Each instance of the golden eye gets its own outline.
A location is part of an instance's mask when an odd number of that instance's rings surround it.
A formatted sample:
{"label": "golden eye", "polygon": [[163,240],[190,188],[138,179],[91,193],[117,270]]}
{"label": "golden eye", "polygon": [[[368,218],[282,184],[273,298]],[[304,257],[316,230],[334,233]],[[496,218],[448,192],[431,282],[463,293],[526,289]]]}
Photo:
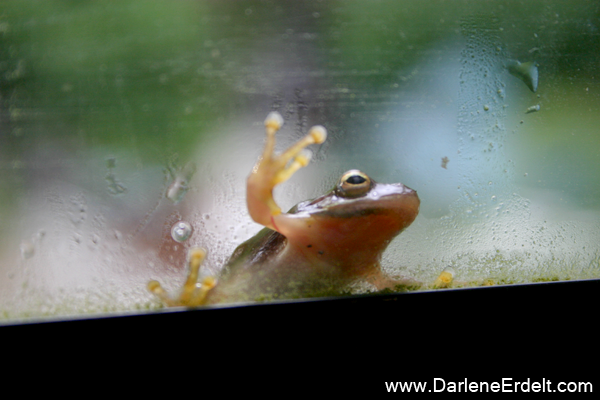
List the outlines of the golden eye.
{"label": "golden eye", "polygon": [[341,197],[350,198],[364,196],[371,189],[372,183],[371,179],[364,173],[358,170],[350,170],[343,174],[338,185],[336,187],[336,194]]}

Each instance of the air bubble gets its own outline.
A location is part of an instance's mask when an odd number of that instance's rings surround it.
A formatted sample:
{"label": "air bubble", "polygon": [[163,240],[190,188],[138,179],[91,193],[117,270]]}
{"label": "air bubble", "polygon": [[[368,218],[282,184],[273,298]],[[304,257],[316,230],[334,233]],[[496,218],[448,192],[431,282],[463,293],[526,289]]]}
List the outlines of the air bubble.
{"label": "air bubble", "polygon": [[188,222],[184,221],[179,221],[172,226],[171,233],[172,239],[180,243],[184,242],[190,238],[193,232],[193,230],[191,226]]}

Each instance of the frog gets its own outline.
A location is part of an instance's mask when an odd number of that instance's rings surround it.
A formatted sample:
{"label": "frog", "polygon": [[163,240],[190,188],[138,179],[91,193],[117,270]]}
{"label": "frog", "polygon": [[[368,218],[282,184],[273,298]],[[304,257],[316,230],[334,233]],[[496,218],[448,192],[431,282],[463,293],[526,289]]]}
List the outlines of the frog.
{"label": "frog", "polygon": [[[327,135],[327,129],[320,125],[313,126],[306,135],[280,154],[275,153],[275,135],[284,123],[283,116],[274,110],[265,120],[266,139],[263,152],[246,181],[246,201],[250,218],[265,227],[254,236],[238,246],[218,275],[201,277],[200,269],[208,250],[196,246],[189,251],[188,262],[189,273],[178,297],[171,297],[157,280],[150,281],[147,288],[166,305],[193,307],[226,303],[250,302],[260,300],[312,297],[321,293],[332,293],[362,280],[379,291],[421,287],[421,283],[411,278],[393,277],[383,272],[381,265],[382,255],[392,240],[412,224],[419,212],[420,200],[416,191],[400,183],[380,184],[360,170],[354,169],[344,172],[333,189],[318,198],[301,202],[284,213],[273,197],[274,188],[288,180],[298,170],[308,165],[312,154],[307,147],[325,142]],[[434,282],[433,287],[446,287],[452,282],[453,272],[447,268]]]}

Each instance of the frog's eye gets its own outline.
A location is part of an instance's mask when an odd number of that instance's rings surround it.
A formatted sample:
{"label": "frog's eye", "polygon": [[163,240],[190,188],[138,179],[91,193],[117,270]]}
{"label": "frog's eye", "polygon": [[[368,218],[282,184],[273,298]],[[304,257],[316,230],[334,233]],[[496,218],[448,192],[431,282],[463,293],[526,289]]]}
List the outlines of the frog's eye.
{"label": "frog's eye", "polygon": [[359,197],[364,195],[371,189],[372,181],[366,174],[358,170],[350,170],[343,174],[336,188],[336,194],[341,197],[350,198]]}

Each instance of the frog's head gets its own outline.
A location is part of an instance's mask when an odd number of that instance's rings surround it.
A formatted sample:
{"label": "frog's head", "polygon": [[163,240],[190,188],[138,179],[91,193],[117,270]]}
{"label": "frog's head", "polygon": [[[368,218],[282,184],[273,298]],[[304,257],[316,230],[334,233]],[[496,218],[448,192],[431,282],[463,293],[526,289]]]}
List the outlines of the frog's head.
{"label": "frog's head", "polygon": [[391,240],[412,223],[418,214],[420,202],[416,191],[400,183],[388,184],[377,183],[366,174],[358,170],[351,170],[344,173],[335,187],[328,193],[316,199],[298,204],[291,212],[299,216],[310,216],[301,242],[319,243],[330,251],[335,249],[335,257],[341,259],[344,252],[350,257],[379,258]]}
{"label": "frog's head", "polygon": [[351,218],[385,214],[397,221],[398,228],[402,230],[412,223],[418,214],[420,202],[416,191],[400,183],[386,184],[378,183],[359,170],[349,170],[342,175],[337,185],[328,193],[316,199],[298,204],[292,212],[307,212],[312,215],[319,214],[333,218],[347,219]]}

